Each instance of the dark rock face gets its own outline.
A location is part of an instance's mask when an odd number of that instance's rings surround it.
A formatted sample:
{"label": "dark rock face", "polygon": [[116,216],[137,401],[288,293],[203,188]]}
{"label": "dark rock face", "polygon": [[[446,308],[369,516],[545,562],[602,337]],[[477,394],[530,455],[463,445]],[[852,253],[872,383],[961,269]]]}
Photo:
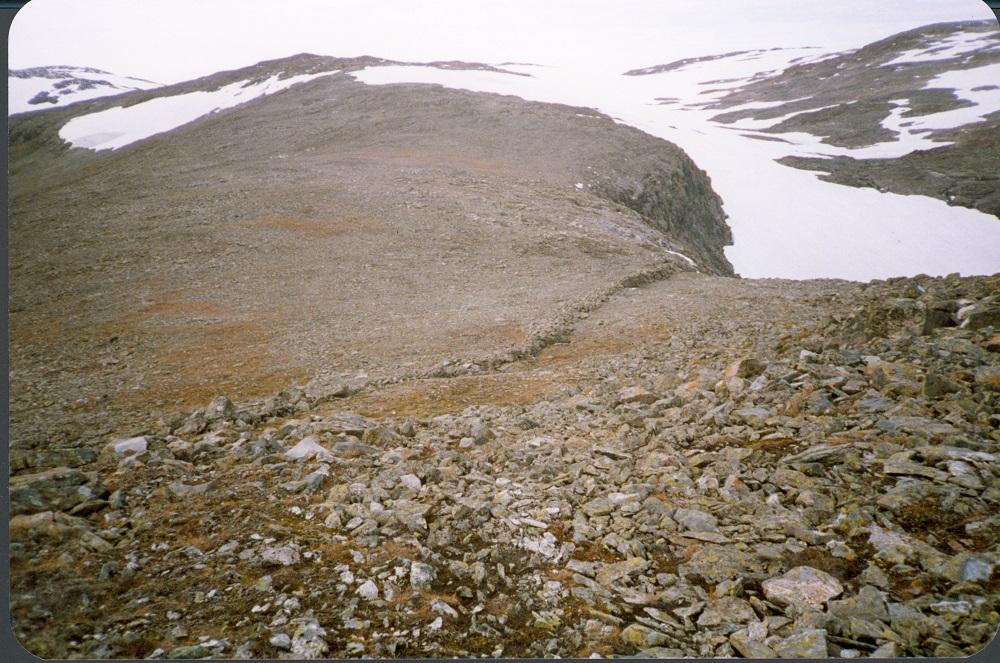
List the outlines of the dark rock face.
{"label": "dark rock face", "polygon": [[720,249],[732,243],[732,236],[721,207],[721,200],[713,190],[705,173],[686,158],[672,170],[649,173],[638,180],[615,180],[598,188],[595,192],[638,212],[651,225],[670,237],[674,237],[693,250],[693,256],[710,265],[713,271],[720,274],[732,274],[732,267]]}

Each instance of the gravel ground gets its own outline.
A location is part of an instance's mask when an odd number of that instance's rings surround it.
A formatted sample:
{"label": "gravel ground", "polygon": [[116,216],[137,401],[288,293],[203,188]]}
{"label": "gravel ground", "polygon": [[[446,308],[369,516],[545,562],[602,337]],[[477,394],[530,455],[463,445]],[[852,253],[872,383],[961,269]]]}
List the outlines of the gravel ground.
{"label": "gravel ground", "polygon": [[184,657],[663,656],[824,657],[966,655],[979,651],[996,632],[1000,560],[996,534],[1000,365],[998,278],[902,279],[876,284],[736,280],[686,272],[613,294],[604,304],[582,314],[560,341],[487,372],[469,362],[449,377],[419,377],[383,384],[316,383],[261,401],[234,404],[223,396],[161,431],[111,441],[101,450],[65,449],[49,471],[26,454],[12,483],[13,620],[15,632],[34,654],[49,657]]}

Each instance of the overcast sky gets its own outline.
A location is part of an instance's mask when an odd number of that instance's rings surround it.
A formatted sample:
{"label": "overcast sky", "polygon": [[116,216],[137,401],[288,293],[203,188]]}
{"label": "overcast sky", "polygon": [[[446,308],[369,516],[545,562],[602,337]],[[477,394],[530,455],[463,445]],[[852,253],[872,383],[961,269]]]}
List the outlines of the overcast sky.
{"label": "overcast sky", "polygon": [[735,0],[729,3],[699,0],[181,0],[32,0],[15,18],[8,43],[11,68],[56,64],[89,66],[169,84],[300,52],[342,56],[366,54],[401,60],[459,59],[496,63],[511,60],[619,71],[695,55],[757,47],[813,45],[840,49],[854,47],[903,30],[933,22],[994,17],[981,0]]}

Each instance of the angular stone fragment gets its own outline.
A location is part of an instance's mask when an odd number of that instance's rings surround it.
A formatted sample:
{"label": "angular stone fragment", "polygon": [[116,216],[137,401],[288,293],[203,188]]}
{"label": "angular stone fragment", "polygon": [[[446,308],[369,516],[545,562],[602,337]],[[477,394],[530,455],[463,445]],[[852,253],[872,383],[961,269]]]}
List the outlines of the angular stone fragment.
{"label": "angular stone fragment", "polygon": [[212,648],[199,644],[197,645],[190,645],[177,647],[173,649],[167,654],[167,658],[172,660],[193,659],[199,659],[207,657],[213,653]]}
{"label": "angular stone fragment", "polygon": [[766,599],[783,606],[791,605],[802,608],[817,608],[830,599],[840,595],[843,591],[843,587],[834,577],[823,571],[807,566],[799,566],[790,570],[782,576],[765,580],[762,585]]}
{"label": "angular stone fragment", "polygon": [[663,644],[669,640],[666,635],[654,630],[647,626],[640,624],[633,623],[626,627],[621,633],[621,640],[626,643],[641,648],[653,647]]}
{"label": "angular stone fragment", "polygon": [[975,383],[977,387],[993,391],[1000,391],[1000,367],[994,366],[984,366],[977,369],[975,373]]}
{"label": "angular stone fragment", "polygon": [[369,445],[373,447],[386,448],[394,446],[400,441],[400,436],[385,426],[379,425],[365,429],[361,439],[364,444]]}
{"label": "angular stone fragment", "polygon": [[30,449],[9,448],[10,472],[17,472],[31,468],[76,467],[96,460],[97,455],[92,449],[85,447]]}
{"label": "angular stone fragment", "polygon": [[757,359],[750,357],[745,357],[729,365],[725,372],[725,378],[735,378],[750,379],[759,376],[766,368],[766,364]]}
{"label": "angular stone fragment", "polygon": [[304,438],[285,453],[285,457],[291,460],[316,459],[317,460],[332,460],[334,457],[332,453],[317,442],[312,436]]}
{"label": "angular stone fragment", "polygon": [[226,396],[218,396],[213,399],[205,411],[205,417],[207,421],[212,422],[220,420],[232,420],[237,412],[234,405]]}
{"label": "angular stone fragment", "polygon": [[650,404],[659,399],[659,396],[640,386],[626,387],[619,393],[618,400],[622,403],[631,403]]}
{"label": "angular stone fragment", "polygon": [[903,535],[897,533],[872,524],[870,530],[869,543],[876,549],[878,558],[890,564],[904,563],[914,552],[913,547]]}
{"label": "angular stone fragment", "polygon": [[857,595],[838,600],[831,601],[829,605],[829,612],[833,615],[846,619],[850,617],[889,622],[889,615],[883,595],[875,587],[867,585],[860,589]]}
{"label": "angular stone fragment", "polygon": [[897,647],[895,642],[890,641],[876,648],[869,656],[871,658],[898,658]]}
{"label": "angular stone fragment", "polygon": [[261,551],[260,556],[261,561],[265,564],[272,564],[284,566],[289,566],[298,563],[301,558],[297,545],[289,544],[291,545],[275,546],[266,548]]}
{"label": "angular stone fragment", "polygon": [[828,657],[827,638],[827,633],[825,629],[809,629],[790,635],[774,648],[780,658],[803,658],[816,659]]}
{"label": "angular stone fragment", "polygon": [[716,600],[709,602],[697,620],[698,625],[704,627],[712,627],[721,625],[744,624],[756,618],[756,613],[747,601],[733,596],[725,596]]}
{"label": "angular stone fragment", "polygon": [[135,454],[145,452],[148,446],[146,437],[132,437],[111,442],[106,447],[110,452],[120,455],[125,455],[131,453]]}
{"label": "angular stone fragment", "polygon": [[698,549],[691,557],[689,561],[679,567],[678,571],[680,575],[693,577],[714,584],[751,572],[757,572],[761,570],[760,561],[751,553],[726,545],[707,544]]}
{"label": "angular stone fragment", "polygon": [[925,311],[924,318],[921,329],[922,335],[930,335],[935,330],[943,327],[954,326],[955,323],[953,318],[954,306],[952,302],[952,305],[942,304],[933,307],[929,306]]}
{"label": "angular stone fragment", "polygon": [[912,451],[905,451],[894,454],[883,461],[883,471],[887,476],[900,475],[919,476],[931,479],[943,480],[947,477],[947,473],[911,460],[913,455]]}
{"label": "angular stone fragment", "polygon": [[522,537],[516,541],[516,545],[526,550],[540,554],[545,557],[551,558],[556,556],[558,552],[558,541],[554,535],[546,531],[542,537]]}
{"label": "angular stone fragment", "polygon": [[962,387],[958,383],[939,373],[935,372],[928,372],[925,377],[923,391],[924,395],[930,398],[939,398],[947,394],[961,391]]}
{"label": "angular stone fragment", "polygon": [[887,432],[894,433],[900,432],[912,434],[923,437],[934,437],[961,433],[954,425],[928,417],[916,416],[902,416],[887,419],[877,422],[876,427]]}
{"label": "angular stone fragment", "polygon": [[60,512],[45,511],[32,514],[16,515],[9,520],[9,532],[12,540],[21,540],[45,538],[50,538],[57,541],[63,541],[87,528],[87,521],[81,518],[72,517]]}
{"label": "angular stone fragment", "polygon": [[370,578],[360,585],[356,591],[356,592],[362,599],[371,600],[378,598],[379,591],[377,586]]}
{"label": "angular stone fragment", "polygon": [[349,385],[337,376],[320,376],[307,383],[305,387],[305,396],[312,404],[317,405],[336,398],[342,398],[350,395],[351,391]]}
{"label": "angular stone fragment", "polygon": [[596,578],[599,583],[606,586],[628,576],[635,575],[643,572],[650,566],[650,562],[641,558],[634,557],[623,561],[600,566],[597,570],[596,574]]}
{"label": "angular stone fragment", "polygon": [[291,649],[291,637],[285,633],[278,633],[269,638],[269,643],[273,646],[279,649],[286,650],[286,651]]}
{"label": "angular stone fragment", "polygon": [[874,360],[865,367],[865,374],[869,377],[869,381],[876,387],[893,395],[916,395],[920,393],[922,388],[919,379],[919,371],[913,365]]}
{"label": "angular stone fragment", "polygon": [[776,658],[775,651],[761,641],[749,637],[746,628],[730,635],[729,640],[730,644],[739,654],[745,658]]}
{"label": "angular stone fragment", "polygon": [[[332,447],[332,452],[338,456],[346,458],[356,458],[364,456],[369,456],[378,453],[378,449],[367,444],[350,439],[346,439],[334,443]],[[323,460],[318,455],[317,459]]]}
{"label": "angular stone fragment", "polygon": [[717,527],[718,521],[713,515],[699,510],[693,509],[678,508],[672,518],[686,529],[692,531],[714,531]]}
{"label": "angular stone fragment", "polygon": [[935,570],[940,575],[954,582],[987,582],[992,575],[996,566],[983,556],[973,553],[963,552],[952,557],[944,564]]}
{"label": "angular stone fragment", "polygon": [[400,483],[409,490],[418,491],[422,488],[422,482],[415,474],[406,474],[401,476],[400,477]]}
{"label": "angular stone fragment", "polygon": [[435,577],[435,571],[433,567],[425,563],[413,561],[410,568],[409,578],[411,586],[417,589],[429,589]]}
{"label": "angular stone fragment", "polygon": [[613,510],[614,506],[609,499],[601,497],[603,498],[597,498],[583,505],[582,509],[587,514],[591,516],[600,516],[609,514]]}
{"label": "angular stone fragment", "polygon": [[877,394],[874,394],[860,399],[856,402],[855,407],[860,412],[871,413],[886,412],[894,406],[894,401],[883,397]]}
{"label": "angular stone fragment", "polygon": [[215,484],[211,481],[200,484],[186,484],[180,481],[175,481],[168,484],[167,489],[170,493],[177,497],[186,497],[194,495],[206,494]]}
{"label": "angular stone fragment", "polygon": [[972,330],[982,329],[986,327],[993,327],[1000,328],[1000,305],[985,303],[982,303],[961,309],[958,313],[958,317],[961,323],[961,326]]}
{"label": "angular stone fragment", "polygon": [[773,415],[772,411],[763,407],[755,407],[742,409],[732,412],[734,416],[752,427],[757,428],[763,426],[764,422]]}

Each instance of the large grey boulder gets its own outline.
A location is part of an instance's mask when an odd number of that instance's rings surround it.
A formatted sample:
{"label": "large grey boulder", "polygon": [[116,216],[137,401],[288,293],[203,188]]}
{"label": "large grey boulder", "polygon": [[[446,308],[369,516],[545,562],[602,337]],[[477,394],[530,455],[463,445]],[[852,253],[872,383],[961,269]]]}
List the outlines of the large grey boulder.
{"label": "large grey boulder", "polygon": [[59,467],[41,472],[11,477],[9,485],[9,491],[11,515],[31,514],[46,511],[67,511],[84,502],[99,496],[107,492],[101,485],[96,472],[84,472],[77,468]]}

